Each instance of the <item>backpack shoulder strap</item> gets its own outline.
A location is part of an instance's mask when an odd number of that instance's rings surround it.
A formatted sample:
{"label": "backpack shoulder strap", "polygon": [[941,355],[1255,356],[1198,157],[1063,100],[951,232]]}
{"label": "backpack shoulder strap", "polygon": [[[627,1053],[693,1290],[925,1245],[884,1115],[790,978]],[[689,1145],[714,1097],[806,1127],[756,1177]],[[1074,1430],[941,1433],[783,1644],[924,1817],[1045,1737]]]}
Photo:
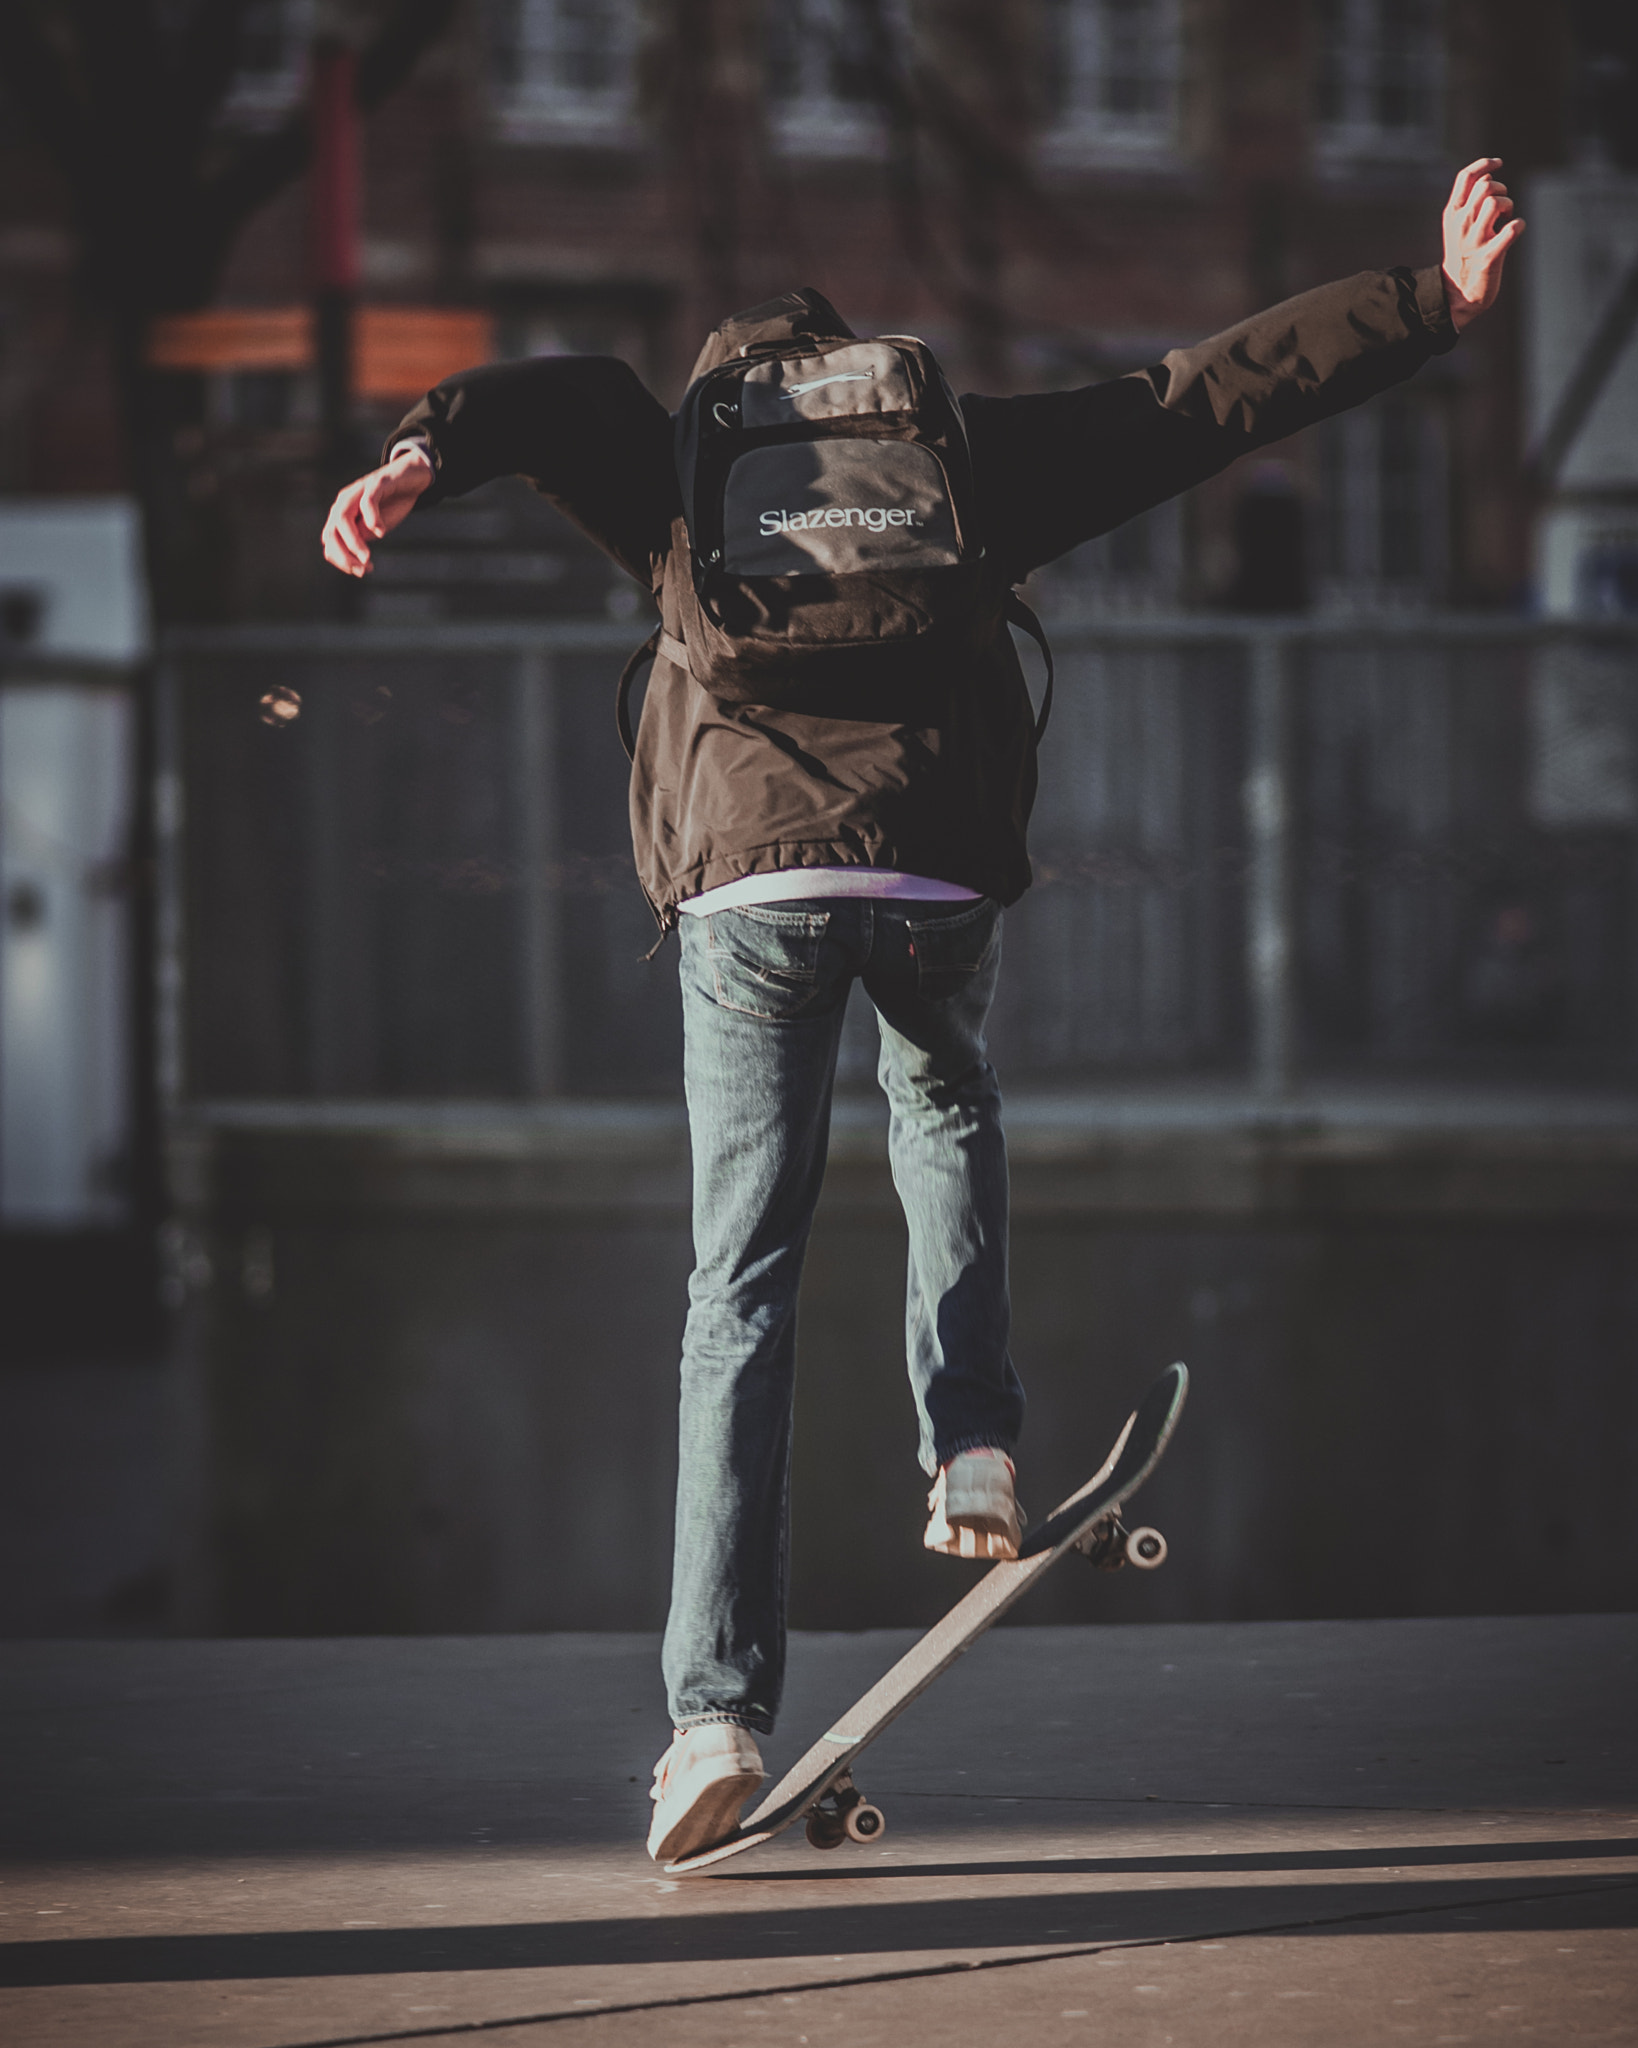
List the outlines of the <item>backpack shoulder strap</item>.
{"label": "backpack shoulder strap", "polygon": [[1034,733],[1037,746],[1043,738],[1051,712],[1054,689],[1054,663],[1051,649],[1043,628],[1035,612],[1015,591],[1008,591],[1003,614],[1009,625],[1018,627],[1032,637],[1041,650],[1045,665],[1046,683],[1040,711],[1035,723]]}
{"label": "backpack shoulder strap", "polygon": [[666,659],[686,672],[689,668],[687,649],[683,643],[657,626],[648,638],[629,656],[617,684],[616,721],[621,743],[628,759],[635,760],[635,737],[630,720],[629,699],[637,674],[644,664],[658,658]]}

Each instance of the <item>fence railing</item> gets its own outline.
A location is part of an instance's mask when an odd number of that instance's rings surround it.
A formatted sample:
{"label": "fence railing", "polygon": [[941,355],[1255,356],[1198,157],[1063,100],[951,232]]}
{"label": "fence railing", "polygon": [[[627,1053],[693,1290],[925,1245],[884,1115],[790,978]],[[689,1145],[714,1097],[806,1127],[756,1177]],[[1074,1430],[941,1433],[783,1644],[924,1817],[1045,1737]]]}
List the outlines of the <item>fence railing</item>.
{"label": "fence railing", "polygon": [[[1053,625],[1060,686],[1033,830],[1038,884],[1011,914],[993,1040],[1004,1078],[1046,1085],[1203,1074],[1246,1079],[1274,1100],[1315,1074],[1479,1075],[1497,1082],[1630,1081],[1638,1052],[1638,624],[1447,615],[1353,621],[1170,617]],[[674,1085],[680,1041],[673,974],[640,964],[653,928],[630,871],[623,758],[612,733],[612,682],[635,629],[598,624],[247,628],[173,633],[162,666],[156,818],[162,857],[159,975],[162,1081],[167,1097],[551,1096],[650,1092]],[[862,1079],[874,1062],[862,1009],[844,1036],[843,1081]]]}

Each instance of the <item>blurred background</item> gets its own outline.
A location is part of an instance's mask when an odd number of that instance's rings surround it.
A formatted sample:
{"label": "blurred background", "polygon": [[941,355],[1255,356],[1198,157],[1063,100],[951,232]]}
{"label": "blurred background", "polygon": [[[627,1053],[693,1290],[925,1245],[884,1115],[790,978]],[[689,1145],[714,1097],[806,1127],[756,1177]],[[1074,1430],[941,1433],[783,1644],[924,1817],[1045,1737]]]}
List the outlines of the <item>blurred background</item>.
{"label": "blurred background", "polygon": [[[666,1601],[677,1346],[690,1259],[676,977],[631,874],[612,684],[651,603],[516,478],[412,518],[359,589],[321,565],[322,512],[426,385],[470,362],[562,352],[619,353],[673,406],[705,330],[731,310],[803,282],[824,289],[857,329],[925,335],[961,389],[1026,392],[1120,375],[1293,292],[1369,265],[1433,263],[1454,169],[1495,153],[1531,225],[1497,309],[1410,384],[1085,547],[1035,580],[1060,677],[1034,834],[1038,886],[1010,914],[993,1042],[1012,1129],[1017,1357],[1033,1400],[1020,1475],[1037,1514],[1085,1477],[1143,1384],[1177,1355],[1196,1373],[1185,1433],[1142,1504],[1174,1542],[1157,1580],[1058,1572],[1024,1619],[1400,1614],[1630,1607],[1638,1571],[1638,16],[1610,0],[0,0],[0,1631],[301,1633],[658,1626]],[[848,1020],[831,1173],[803,1295],[793,1620],[838,1628],[930,1619],[951,1597],[952,1566],[926,1557],[901,1345],[903,1257],[863,999]]]}

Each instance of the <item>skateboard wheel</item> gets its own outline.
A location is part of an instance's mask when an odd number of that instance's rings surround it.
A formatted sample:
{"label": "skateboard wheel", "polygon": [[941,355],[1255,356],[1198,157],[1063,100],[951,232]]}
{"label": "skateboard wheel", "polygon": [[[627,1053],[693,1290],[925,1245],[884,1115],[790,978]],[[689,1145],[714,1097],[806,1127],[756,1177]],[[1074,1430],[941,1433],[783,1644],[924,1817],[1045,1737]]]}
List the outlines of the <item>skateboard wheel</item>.
{"label": "skateboard wheel", "polygon": [[817,1850],[831,1850],[839,1847],[846,1838],[849,1830],[846,1822],[838,1815],[815,1812],[808,1816],[805,1827],[806,1837],[810,1846]]}
{"label": "skateboard wheel", "polygon": [[879,1839],[886,1831],[885,1817],[879,1808],[861,1800],[846,1812],[844,1823],[846,1833],[853,1841],[863,1843]]}
{"label": "skateboard wheel", "polygon": [[1165,1538],[1157,1528],[1141,1527],[1127,1534],[1125,1546],[1126,1557],[1136,1567],[1147,1570],[1156,1569],[1164,1563],[1168,1554],[1168,1546]]}

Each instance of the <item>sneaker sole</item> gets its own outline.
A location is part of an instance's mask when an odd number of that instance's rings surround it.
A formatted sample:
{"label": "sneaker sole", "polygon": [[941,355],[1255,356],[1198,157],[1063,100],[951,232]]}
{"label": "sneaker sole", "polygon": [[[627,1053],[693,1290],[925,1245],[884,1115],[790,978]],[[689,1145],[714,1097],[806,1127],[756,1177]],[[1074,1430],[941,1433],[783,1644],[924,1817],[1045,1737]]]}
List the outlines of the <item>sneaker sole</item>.
{"label": "sneaker sole", "polygon": [[650,1840],[649,1853],[657,1863],[668,1863],[719,1844],[735,1831],[743,1804],[764,1781],[764,1772],[740,1772],[711,1782],[658,1842]]}
{"label": "sneaker sole", "polygon": [[935,1553],[965,1558],[1007,1561],[1016,1559],[1018,1539],[1007,1524],[992,1518],[975,1518],[952,1526],[947,1540],[926,1543],[925,1547]]}

